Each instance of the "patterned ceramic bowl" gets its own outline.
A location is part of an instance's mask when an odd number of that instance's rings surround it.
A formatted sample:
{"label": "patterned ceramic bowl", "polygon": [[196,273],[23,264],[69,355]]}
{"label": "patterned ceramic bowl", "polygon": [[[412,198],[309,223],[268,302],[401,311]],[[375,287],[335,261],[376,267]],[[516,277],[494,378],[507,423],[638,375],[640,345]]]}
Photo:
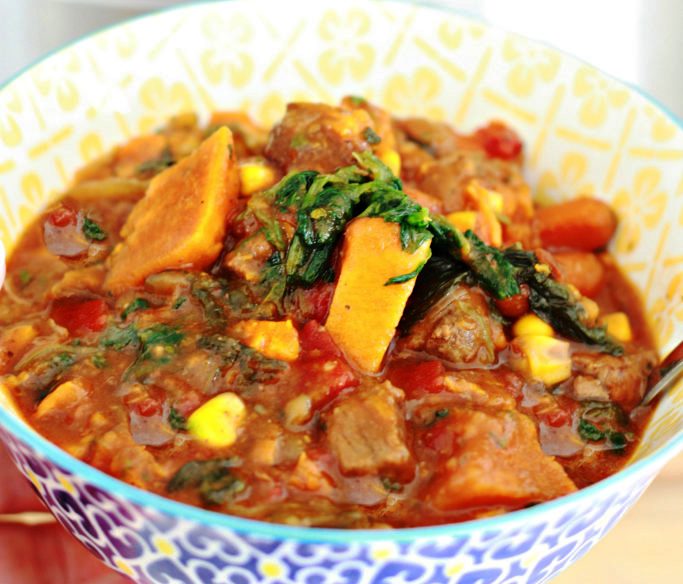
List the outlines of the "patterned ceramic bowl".
{"label": "patterned ceramic bowl", "polygon": [[[590,192],[613,203],[622,220],[612,250],[642,291],[662,354],[683,337],[683,184],[681,177],[683,130],[670,116],[638,92],[557,51],[438,9],[396,2],[255,2],[238,1],[184,7],[132,21],[92,36],[43,60],[0,90],[0,236],[7,251],[28,221],[68,183],[76,168],[128,137],[151,129],[178,111],[241,108],[268,124],[280,116],[286,101],[294,99],[333,101],[348,93],[364,95],[399,114],[418,114],[445,119],[466,130],[495,117],[506,119],[520,131],[528,148],[528,178],[541,198],[556,200]],[[350,531],[288,527],[231,517],[179,504],[126,485],[72,458],[36,434],[21,421],[7,398],[0,398],[0,434],[20,468],[61,523],[93,553],[116,570],[140,582],[410,583],[545,581],[581,556],[605,534],[640,495],[662,466],[683,447],[683,383],[661,402],[638,453],[625,471],[571,496],[500,517],[438,527],[381,531]]]}

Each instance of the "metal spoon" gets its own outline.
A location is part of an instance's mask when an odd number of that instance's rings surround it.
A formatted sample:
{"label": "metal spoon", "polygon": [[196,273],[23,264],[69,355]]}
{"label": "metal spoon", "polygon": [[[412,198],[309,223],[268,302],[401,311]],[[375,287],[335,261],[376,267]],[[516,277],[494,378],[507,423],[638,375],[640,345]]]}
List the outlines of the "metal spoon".
{"label": "metal spoon", "polygon": [[659,380],[648,390],[641,403],[643,405],[649,404],[655,397],[667,390],[674,385],[683,372],[683,341],[662,361],[659,367]]}

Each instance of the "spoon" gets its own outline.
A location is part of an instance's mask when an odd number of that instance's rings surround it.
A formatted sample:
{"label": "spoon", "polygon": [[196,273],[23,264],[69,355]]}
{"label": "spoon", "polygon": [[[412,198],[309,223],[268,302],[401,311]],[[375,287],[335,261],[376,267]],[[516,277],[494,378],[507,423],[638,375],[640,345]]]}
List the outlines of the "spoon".
{"label": "spoon", "polygon": [[648,390],[641,403],[643,405],[647,405],[657,396],[670,388],[683,372],[683,341],[677,345],[677,346],[661,363],[656,374],[659,377],[655,384]]}

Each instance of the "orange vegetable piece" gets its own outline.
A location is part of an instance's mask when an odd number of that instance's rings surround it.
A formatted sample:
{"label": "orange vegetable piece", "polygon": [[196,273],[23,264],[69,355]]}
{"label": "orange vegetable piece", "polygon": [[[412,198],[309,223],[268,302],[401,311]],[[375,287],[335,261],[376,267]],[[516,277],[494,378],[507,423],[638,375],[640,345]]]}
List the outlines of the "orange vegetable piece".
{"label": "orange vegetable piece", "polygon": [[235,335],[241,342],[269,358],[287,361],[295,361],[299,355],[300,347],[298,333],[294,327],[291,320],[281,321],[242,320],[236,323],[231,329],[231,333]]}
{"label": "orange vegetable piece", "polygon": [[156,134],[141,136],[134,138],[127,143],[117,148],[115,155],[115,169],[118,176],[130,177],[134,175],[140,165],[148,161],[160,157],[167,145],[167,140],[163,135]]}
{"label": "orange vegetable piece", "polygon": [[610,207],[605,203],[599,200],[584,197],[538,209],[536,213],[540,230],[540,236],[543,247],[550,248],[569,248],[585,251],[592,251],[607,246],[617,226],[616,216]]}
{"label": "orange vegetable piece", "polygon": [[400,228],[398,224],[386,222],[380,218],[359,218],[350,223],[346,229],[342,255],[340,273],[325,327],[348,359],[360,369],[369,372],[377,372],[381,367],[384,355],[391,341],[415,283],[414,277],[405,283],[386,285],[389,279],[412,272],[430,256],[430,241],[425,242],[413,253],[403,249],[400,240]]}
{"label": "orange vegetable piece", "polygon": [[232,136],[229,128],[223,127],[202,143],[194,153],[158,175],[152,180],[145,196],[133,209],[121,232],[124,241],[111,257],[110,271],[105,281],[105,288],[116,293],[141,284],[147,276],[171,268],[187,267],[203,269],[211,264],[219,254],[225,234],[227,216],[239,193],[239,177],[232,145]]}

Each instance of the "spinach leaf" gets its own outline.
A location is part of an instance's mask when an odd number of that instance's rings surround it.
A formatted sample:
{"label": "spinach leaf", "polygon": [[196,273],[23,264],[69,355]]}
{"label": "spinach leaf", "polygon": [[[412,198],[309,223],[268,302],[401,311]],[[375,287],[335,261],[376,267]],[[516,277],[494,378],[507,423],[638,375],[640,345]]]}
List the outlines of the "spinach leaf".
{"label": "spinach leaf", "polygon": [[426,264],[429,258],[429,257],[422,262],[411,272],[390,278],[386,281],[384,285],[386,286],[403,283],[411,280],[417,277]]}
{"label": "spinach leaf", "polygon": [[129,345],[137,347],[140,341],[135,325],[131,324],[123,328],[118,327],[113,325],[107,328],[100,339],[100,345],[105,348],[111,348],[119,352]]}
{"label": "spinach leaf", "polygon": [[171,479],[167,485],[167,491],[170,493],[193,488],[197,489],[203,502],[208,505],[220,505],[228,502],[247,487],[243,481],[233,475],[231,469],[241,464],[240,458],[215,459],[202,461],[191,461],[182,466]]}
{"label": "spinach leaf", "polygon": [[213,328],[223,328],[226,323],[225,313],[217,298],[224,294],[222,284],[219,280],[212,278],[205,273],[192,280],[190,292],[199,302],[202,306],[205,319],[208,325]]}
{"label": "spinach leaf", "polygon": [[381,137],[369,126],[364,129],[362,134],[366,142],[371,145],[375,145],[381,143]]}
{"label": "spinach leaf", "polygon": [[82,230],[83,233],[86,238],[91,241],[102,241],[108,237],[107,233],[94,221],[86,216],[83,221]]}
{"label": "spinach leaf", "polygon": [[170,360],[170,355],[174,354],[177,347],[183,339],[185,335],[177,327],[173,327],[165,324],[156,324],[144,329],[140,330],[138,334],[143,348],[140,358],[143,360],[153,360],[164,364]]}
{"label": "spinach leaf", "polygon": [[142,174],[156,174],[166,169],[176,163],[169,149],[165,149],[159,157],[142,162],[137,168],[137,173]]}
{"label": "spinach leaf", "polygon": [[539,262],[534,253],[513,247],[505,250],[504,256],[515,268],[518,281],[528,285],[530,292],[529,301],[531,309],[559,333],[572,340],[599,347],[601,351],[614,355],[623,355],[623,347],[607,334],[606,327],[586,325],[586,311],[567,286],[553,279],[549,271],[538,269]]}
{"label": "spinach leaf", "polygon": [[187,428],[187,421],[185,417],[181,414],[173,407],[171,407],[169,412],[168,419],[169,424],[171,428],[177,431],[185,431]]}
{"label": "spinach leaf", "polygon": [[121,319],[125,321],[130,314],[137,311],[146,309],[150,307],[149,301],[143,298],[138,297],[128,304],[124,310],[121,315]]}

